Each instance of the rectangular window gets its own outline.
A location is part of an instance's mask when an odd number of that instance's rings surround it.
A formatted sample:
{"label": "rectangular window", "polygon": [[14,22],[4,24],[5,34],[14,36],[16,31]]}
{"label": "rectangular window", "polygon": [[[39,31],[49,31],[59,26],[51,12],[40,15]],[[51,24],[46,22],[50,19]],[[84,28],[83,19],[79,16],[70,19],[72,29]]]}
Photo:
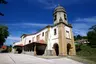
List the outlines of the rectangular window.
{"label": "rectangular window", "polygon": [[45,41],[47,41],[48,37],[48,31],[46,31],[45,34]]}
{"label": "rectangular window", "polygon": [[54,31],[54,35],[58,34],[57,33],[55,28]]}
{"label": "rectangular window", "polygon": [[69,31],[66,31],[66,33],[69,33]]}
{"label": "rectangular window", "polygon": [[43,31],[42,36],[44,36],[44,32]]}
{"label": "rectangular window", "polygon": [[40,34],[36,36],[37,41],[39,41],[40,38]]}
{"label": "rectangular window", "polygon": [[66,30],[66,37],[69,38],[70,38],[70,34],[69,31]]}
{"label": "rectangular window", "polygon": [[34,41],[35,37],[33,37],[32,40],[33,43],[35,40]]}

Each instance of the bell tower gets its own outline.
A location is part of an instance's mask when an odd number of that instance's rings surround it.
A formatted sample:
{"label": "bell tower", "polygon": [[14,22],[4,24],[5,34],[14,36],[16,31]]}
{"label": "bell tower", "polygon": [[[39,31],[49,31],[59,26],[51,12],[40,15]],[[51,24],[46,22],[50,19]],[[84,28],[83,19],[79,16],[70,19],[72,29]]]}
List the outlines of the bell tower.
{"label": "bell tower", "polygon": [[58,23],[62,22],[66,24],[68,24],[67,21],[67,15],[65,10],[62,6],[58,5],[55,9],[54,12],[53,17],[54,15],[54,24],[58,24]]}

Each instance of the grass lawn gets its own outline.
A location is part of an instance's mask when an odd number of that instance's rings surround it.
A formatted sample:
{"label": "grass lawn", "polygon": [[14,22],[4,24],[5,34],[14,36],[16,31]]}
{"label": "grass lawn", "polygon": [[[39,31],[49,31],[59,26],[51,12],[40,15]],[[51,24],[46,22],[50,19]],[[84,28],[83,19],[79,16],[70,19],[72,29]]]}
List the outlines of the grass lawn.
{"label": "grass lawn", "polygon": [[90,60],[77,56],[68,56],[68,58],[73,59],[73,60],[81,62],[85,64],[96,64],[96,62]]}
{"label": "grass lawn", "polygon": [[86,45],[82,45],[81,47],[81,51],[77,52],[77,55],[83,58],[94,61],[96,62],[96,48],[92,48]]}
{"label": "grass lawn", "polygon": [[69,57],[71,58],[78,61],[86,63],[87,61],[87,64],[96,64],[96,48],[91,48],[91,47],[86,45],[82,45],[81,47],[81,51],[77,52],[77,54],[78,55]]}

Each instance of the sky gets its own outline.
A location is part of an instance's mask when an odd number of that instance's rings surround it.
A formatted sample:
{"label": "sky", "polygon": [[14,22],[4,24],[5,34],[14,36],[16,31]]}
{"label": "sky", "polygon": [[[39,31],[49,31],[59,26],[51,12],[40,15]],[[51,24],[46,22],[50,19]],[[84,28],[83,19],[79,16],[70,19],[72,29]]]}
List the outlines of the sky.
{"label": "sky", "polygon": [[64,7],[67,13],[68,21],[68,23],[72,24],[73,28],[73,31],[74,35],[78,35],[79,34],[83,36],[86,36],[86,32],[87,33],[89,28],[94,25],[96,24],[96,0],[5,0],[9,3],[5,5],[6,4],[0,4],[0,12],[4,13],[6,15],[4,16],[0,16],[0,24],[8,26],[9,29],[8,30],[10,34],[10,35],[6,40],[5,44],[7,45],[11,45],[14,42],[20,41],[20,36],[23,34],[31,34],[36,32],[48,25],[52,25],[54,21],[53,20],[53,13],[56,6],[57,8],[58,4],[59,4]]}

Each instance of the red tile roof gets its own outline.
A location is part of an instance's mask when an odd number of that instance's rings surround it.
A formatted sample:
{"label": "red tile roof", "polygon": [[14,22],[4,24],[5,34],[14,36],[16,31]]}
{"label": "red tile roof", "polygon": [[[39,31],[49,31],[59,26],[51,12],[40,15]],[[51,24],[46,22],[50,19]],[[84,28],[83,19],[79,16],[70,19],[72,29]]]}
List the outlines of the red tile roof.
{"label": "red tile roof", "polygon": [[8,47],[4,45],[0,48],[5,49]]}

